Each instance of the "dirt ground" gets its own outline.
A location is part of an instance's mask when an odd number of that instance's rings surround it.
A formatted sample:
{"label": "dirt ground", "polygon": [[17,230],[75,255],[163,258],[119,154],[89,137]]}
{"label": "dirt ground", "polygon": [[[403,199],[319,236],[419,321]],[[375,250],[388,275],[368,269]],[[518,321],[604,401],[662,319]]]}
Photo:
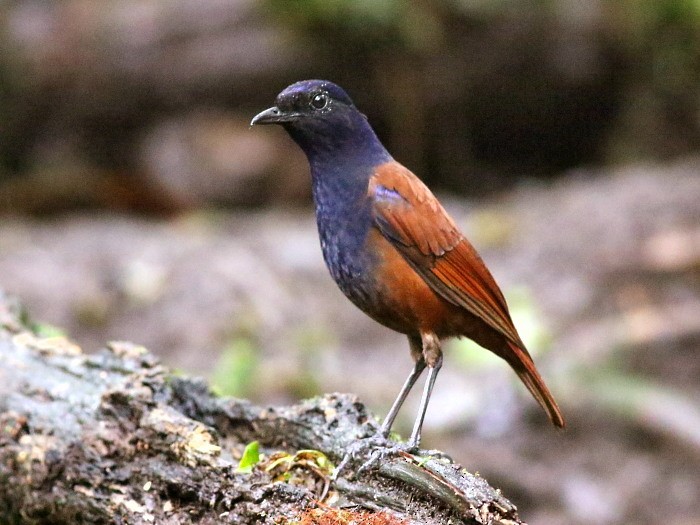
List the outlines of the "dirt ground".
{"label": "dirt ground", "polygon": [[[503,287],[538,364],[567,417],[569,426],[565,433],[554,430],[504,364],[459,344],[450,345],[426,423],[424,446],[442,449],[504,490],[530,524],[700,524],[700,158],[690,158],[671,165],[632,166],[606,172],[575,171],[552,186],[524,186],[487,203],[475,204],[444,198],[448,208],[482,254]],[[284,402],[321,392],[355,391],[382,416],[411,366],[405,339],[373,323],[341,296],[323,266],[310,207],[305,210],[272,209],[255,212],[199,212],[164,221],[93,212],[43,219],[5,218],[0,221],[0,287],[22,299],[34,319],[59,327],[90,351],[115,338],[145,344],[170,364],[190,373],[213,376],[221,387],[260,402]],[[407,434],[418,401],[414,394],[401,415],[400,431]],[[231,385],[220,378],[233,362]]]}

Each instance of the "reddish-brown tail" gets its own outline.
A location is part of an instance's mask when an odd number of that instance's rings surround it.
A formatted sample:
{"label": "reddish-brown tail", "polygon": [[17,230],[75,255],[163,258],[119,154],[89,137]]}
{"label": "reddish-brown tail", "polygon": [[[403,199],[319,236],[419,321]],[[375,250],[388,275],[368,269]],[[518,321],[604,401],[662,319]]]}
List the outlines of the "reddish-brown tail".
{"label": "reddish-brown tail", "polygon": [[564,418],[557,404],[536,368],[534,363],[529,353],[525,350],[508,341],[509,350],[511,350],[505,358],[530,392],[546,412],[549,418],[555,426],[563,429],[566,425]]}

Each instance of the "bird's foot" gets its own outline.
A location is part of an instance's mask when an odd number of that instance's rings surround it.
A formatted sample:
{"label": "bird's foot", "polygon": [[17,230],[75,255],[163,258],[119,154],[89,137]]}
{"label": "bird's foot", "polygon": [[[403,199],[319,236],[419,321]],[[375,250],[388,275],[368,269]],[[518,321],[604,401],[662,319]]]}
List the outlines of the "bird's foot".
{"label": "bird's foot", "polygon": [[371,469],[388,457],[414,453],[418,451],[418,447],[410,443],[397,443],[390,440],[381,434],[376,434],[367,438],[358,440],[351,445],[342,460],[336,468],[333,474],[333,478],[336,479],[352,460],[363,460],[362,465],[357,469],[356,476]]}
{"label": "bird's foot", "polygon": [[361,465],[357,471],[358,475],[375,467],[388,458],[403,455],[413,454],[419,451],[417,446],[406,443],[396,443],[394,442],[382,448],[377,448],[371,452],[368,459]]}

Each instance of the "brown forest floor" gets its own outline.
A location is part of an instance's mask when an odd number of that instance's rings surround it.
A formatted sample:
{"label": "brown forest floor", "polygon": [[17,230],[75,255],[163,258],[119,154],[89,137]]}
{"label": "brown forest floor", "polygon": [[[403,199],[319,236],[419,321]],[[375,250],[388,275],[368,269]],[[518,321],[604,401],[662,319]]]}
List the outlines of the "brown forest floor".
{"label": "brown forest floor", "polygon": [[[551,429],[507,368],[456,346],[448,353],[427,422],[424,445],[451,452],[456,460],[502,487],[520,508],[521,516],[532,524],[695,524],[700,517],[700,252],[700,159],[687,159],[672,165],[630,167],[606,173],[576,172],[550,187],[526,187],[476,207],[446,198],[450,210],[485,257],[526,327],[541,334],[530,347],[570,422],[566,433]],[[259,402],[283,402],[325,391],[353,391],[383,415],[410,367],[406,341],[359,314],[336,290],[323,265],[310,209],[291,211],[270,210],[251,213],[196,213],[163,222],[94,212],[47,219],[3,219],[0,223],[0,287],[22,299],[35,319],[61,327],[89,351],[112,339],[126,339],[146,345],[172,366],[207,375],[237,363],[240,371],[223,387]],[[402,432],[407,432],[417,400],[413,396],[401,419]]]}

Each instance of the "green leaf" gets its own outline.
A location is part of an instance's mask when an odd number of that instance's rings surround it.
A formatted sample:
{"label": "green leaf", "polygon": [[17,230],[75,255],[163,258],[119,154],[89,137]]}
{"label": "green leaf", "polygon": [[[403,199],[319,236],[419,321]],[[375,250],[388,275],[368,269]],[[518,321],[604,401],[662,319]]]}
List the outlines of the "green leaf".
{"label": "green leaf", "polygon": [[251,473],[253,468],[260,460],[259,445],[259,441],[251,441],[245,448],[238,467],[237,466],[236,472],[241,473]]}
{"label": "green leaf", "polygon": [[60,337],[65,337],[66,335],[64,331],[60,328],[56,326],[46,323],[39,323],[34,325],[34,331],[36,335],[43,338]]}

